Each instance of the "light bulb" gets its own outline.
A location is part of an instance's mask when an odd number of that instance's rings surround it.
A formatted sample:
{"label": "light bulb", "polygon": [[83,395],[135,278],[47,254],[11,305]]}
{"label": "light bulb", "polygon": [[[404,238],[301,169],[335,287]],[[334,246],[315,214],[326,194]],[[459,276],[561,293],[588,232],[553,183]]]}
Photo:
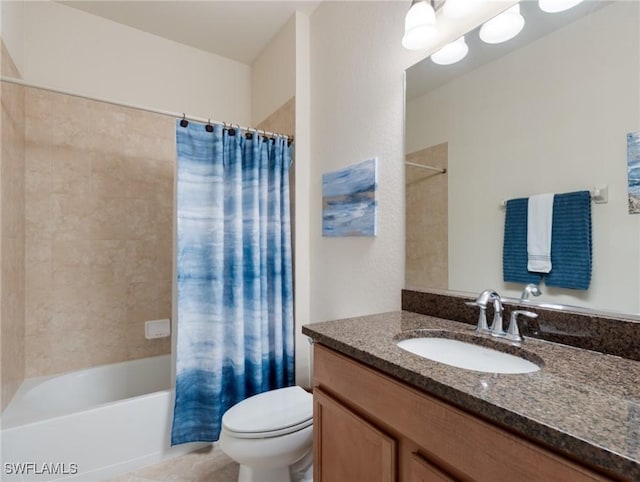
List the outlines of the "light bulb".
{"label": "light bulb", "polygon": [[564,11],[574,7],[584,0],[539,0],[539,8],[545,12],[554,13]]}
{"label": "light bulb", "polygon": [[402,40],[402,45],[406,48],[412,50],[417,50],[426,48],[437,35],[436,20],[435,13],[432,6],[425,0],[418,0],[412,4],[405,18],[405,33]]}
{"label": "light bulb", "polygon": [[443,7],[443,11],[444,15],[451,19],[457,19],[462,18],[472,13],[482,4],[484,0],[446,0],[446,1]]}
{"label": "light bulb", "polygon": [[484,23],[481,28],[479,36],[485,43],[494,44],[505,42],[513,38],[523,29],[525,21],[520,12],[520,5],[516,4],[504,12]]}
{"label": "light bulb", "polygon": [[467,54],[469,50],[468,46],[465,41],[465,37],[463,36],[455,41],[446,45],[433,54],[431,56],[431,60],[435,63],[441,65],[448,65],[453,64],[463,59]]}

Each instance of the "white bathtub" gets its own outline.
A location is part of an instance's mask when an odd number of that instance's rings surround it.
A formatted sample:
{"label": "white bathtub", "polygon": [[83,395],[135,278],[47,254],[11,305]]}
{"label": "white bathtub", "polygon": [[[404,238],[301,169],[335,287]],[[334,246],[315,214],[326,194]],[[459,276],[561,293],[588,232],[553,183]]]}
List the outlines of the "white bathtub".
{"label": "white bathtub", "polygon": [[169,439],[173,406],[173,396],[170,384],[170,355],[166,355],[96,367],[60,375],[25,380],[2,415],[0,481],[34,481],[69,480],[92,481],[103,480],[167,458],[183,454],[201,447],[205,444],[187,444],[170,448]]}

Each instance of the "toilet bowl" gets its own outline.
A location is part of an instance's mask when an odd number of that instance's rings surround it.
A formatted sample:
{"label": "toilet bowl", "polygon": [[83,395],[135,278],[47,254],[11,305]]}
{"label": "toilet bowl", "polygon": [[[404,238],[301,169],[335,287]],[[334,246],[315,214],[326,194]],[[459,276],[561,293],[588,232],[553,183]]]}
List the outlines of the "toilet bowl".
{"label": "toilet bowl", "polygon": [[311,464],[311,453],[313,438],[313,404],[311,394],[300,387],[295,386],[270,391],[253,396],[233,406],[223,415],[220,439],[220,448],[231,458],[240,464],[239,482],[290,482],[292,472],[301,473]]}

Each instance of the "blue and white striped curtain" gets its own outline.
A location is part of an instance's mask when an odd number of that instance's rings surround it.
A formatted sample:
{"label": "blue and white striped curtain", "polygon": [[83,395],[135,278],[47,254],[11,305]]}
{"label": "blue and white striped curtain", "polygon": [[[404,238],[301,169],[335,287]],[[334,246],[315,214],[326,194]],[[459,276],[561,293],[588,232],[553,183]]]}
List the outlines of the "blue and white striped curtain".
{"label": "blue and white striped curtain", "polygon": [[286,138],[267,139],[254,133],[251,140],[237,132],[235,136],[218,124],[208,133],[204,125],[191,122],[183,128],[178,120],[176,128],[178,158],[177,179],[177,269],[178,273],[176,397],[172,433],[172,445],[195,441],[216,441],[219,437],[222,415],[232,405],[257,393],[294,384],[293,303],[289,185],[291,150]]}

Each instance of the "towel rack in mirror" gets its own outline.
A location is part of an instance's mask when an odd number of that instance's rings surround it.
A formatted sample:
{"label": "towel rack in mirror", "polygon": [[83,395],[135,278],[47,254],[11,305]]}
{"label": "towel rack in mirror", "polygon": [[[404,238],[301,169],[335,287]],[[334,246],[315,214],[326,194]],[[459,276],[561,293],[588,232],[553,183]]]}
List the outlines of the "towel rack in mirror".
{"label": "towel rack in mirror", "polygon": [[[589,190],[590,192],[592,201],[597,204],[603,204],[608,203],[608,185],[601,185]],[[508,199],[503,199],[500,204],[501,207],[506,207],[506,202],[507,204]]]}

